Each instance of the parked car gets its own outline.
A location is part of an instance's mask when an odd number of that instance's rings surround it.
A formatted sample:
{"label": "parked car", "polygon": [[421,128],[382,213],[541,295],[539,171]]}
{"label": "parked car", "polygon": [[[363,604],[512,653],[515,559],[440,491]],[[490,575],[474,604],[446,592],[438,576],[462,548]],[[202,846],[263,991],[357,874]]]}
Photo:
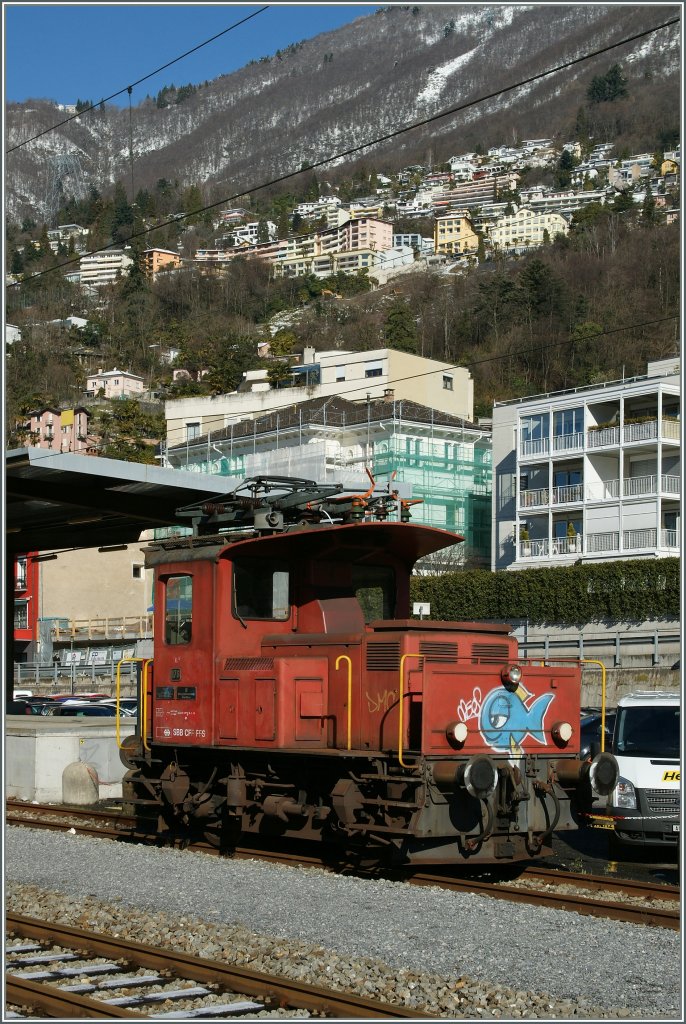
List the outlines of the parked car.
{"label": "parked car", "polygon": [[[136,717],[138,712],[136,699],[121,698],[119,702],[119,713],[120,717]],[[117,703],[115,699],[110,699],[106,700],[101,700],[97,702],[98,706],[114,708],[116,714],[117,707]]]}
{"label": "parked car", "polygon": [[[580,727],[580,760],[586,760],[593,757],[596,751],[592,752],[592,748],[594,744],[600,749],[602,713],[598,712],[582,716]],[[605,714],[605,749],[610,751],[616,714],[614,710]]]}
{"label": "parked car", "polygon": [[47,714],[62,717],[66,716],[75,717],[116,717],[116,707],[85,701],[82,702],[64,702],[48,709]]}

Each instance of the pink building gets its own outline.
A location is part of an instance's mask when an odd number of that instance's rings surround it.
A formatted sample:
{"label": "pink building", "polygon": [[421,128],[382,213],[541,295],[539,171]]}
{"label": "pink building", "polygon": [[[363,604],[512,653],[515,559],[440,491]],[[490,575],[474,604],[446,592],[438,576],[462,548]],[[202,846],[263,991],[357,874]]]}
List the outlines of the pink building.
{"label": "pink building", "polygon": [[102,397],[109,399],[142,395],[145,390],[145,386],[143,378],[127,371],[120,370],[115,367],[112,371],[104,372],[100,367],[97,374],[88,375],[86,389],[88,394],[98,397],[98,392],[102,389]]}
{"label": "pink building", "polygon": [[88,436],[89,411],[84,407],[77,407],[73,409],[62,409],[45,407],[31,412],[26,428],[30,434],[32,446],[64,452],[86,453],[94,440]]}

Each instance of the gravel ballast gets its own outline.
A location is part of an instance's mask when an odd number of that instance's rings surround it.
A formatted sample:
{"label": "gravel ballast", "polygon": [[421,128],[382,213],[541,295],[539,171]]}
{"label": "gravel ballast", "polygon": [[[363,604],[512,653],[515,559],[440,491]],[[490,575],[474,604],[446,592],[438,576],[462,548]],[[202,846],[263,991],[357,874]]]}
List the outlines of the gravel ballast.
{"label": "gravel ballast", "polygon": [[131,937],[132,941],[163,945],[217,959],[423,1009],[436,1016],[475,1018],[680,1018],[681,945],[679,932],[620,923],[564,912],[383,880],[346,877],[320,871],[164,849],[14,827],[5,830],[6,910]]}

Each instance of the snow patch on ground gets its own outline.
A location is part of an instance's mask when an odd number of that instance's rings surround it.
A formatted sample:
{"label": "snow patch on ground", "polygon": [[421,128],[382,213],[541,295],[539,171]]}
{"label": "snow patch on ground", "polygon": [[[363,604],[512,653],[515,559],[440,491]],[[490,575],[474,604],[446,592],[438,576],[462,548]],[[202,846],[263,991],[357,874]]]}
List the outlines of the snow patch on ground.
{"label": "snow patch on ground", "polygon": [[431,102],[438,99],[447,82],[448,78],[467,62],[476,53],[477,49],[476,47],[460,56],[435,69],[430,75],[426,86],[417,97],[418,104]]}

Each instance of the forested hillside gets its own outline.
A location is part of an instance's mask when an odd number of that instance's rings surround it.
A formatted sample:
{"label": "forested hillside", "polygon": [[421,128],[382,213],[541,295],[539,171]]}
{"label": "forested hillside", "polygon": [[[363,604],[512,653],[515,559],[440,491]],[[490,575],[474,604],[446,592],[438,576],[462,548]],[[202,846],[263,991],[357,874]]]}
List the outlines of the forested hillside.
{"label": "forested hillside", "polygon": [[[367,277],[340,277],[330,282],[308,278],[276,279],[260,261],[235,260],[221,276],[204,276],[192,267],[151,284],[138,272],[103,292],[98,309],[88,311],[89,327],[65,334],[49,321],[81,308],[78,290],[57,273],[24,282],[20,290],[8,289],[9,321],[22,326],[23,339],[10,347],[6,367],[6,416],[9,430],[20,412],[39,402],[70,403],[85,380],[85,367],[121,365],[161,385],[166,395],[221,393],[236,388],[243,371],[258,365],[257,340],[270,336],[266,324],[276,313],[289,311],[288,329],[277,336],[277,352],[296,352],[305,346],[362,350],[385,345],[470,367],[475,378],[476,411],[488,416],[492,401],[645,373],[646,361],[678,352],[680,226],[659,223],[653,209],[624,205],[620,198],[614,207],[590,207],[575,217],[571,234],[525,257],[483,263],[458,275],[418,271],[372,291]],[[179,350],[175,365],[192,371],[210,370],[202,380],[171,383],[171,367],[160,362],[167,349]]]}

